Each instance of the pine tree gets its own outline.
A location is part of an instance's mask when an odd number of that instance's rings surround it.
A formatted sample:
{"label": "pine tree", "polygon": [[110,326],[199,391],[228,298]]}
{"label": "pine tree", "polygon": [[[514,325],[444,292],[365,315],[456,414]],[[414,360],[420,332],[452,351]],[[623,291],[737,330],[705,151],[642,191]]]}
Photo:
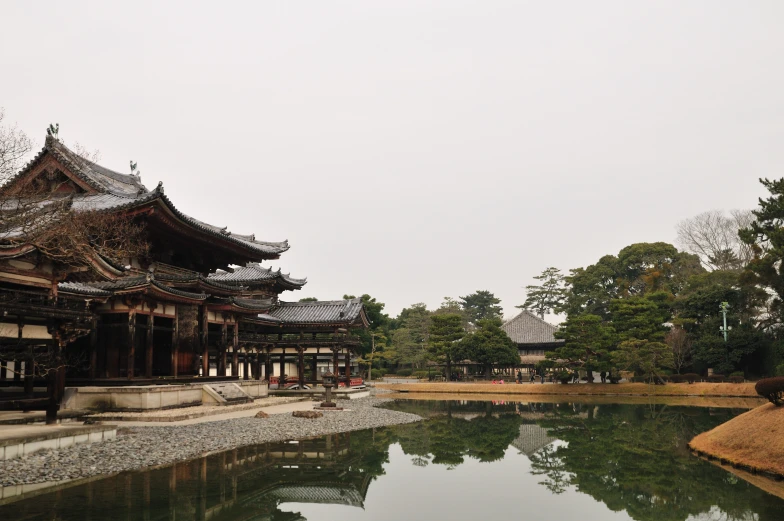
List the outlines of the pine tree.
{"label": "pine tree", "polygon": [[554,267],[548,267],[539,276],[535,276],[534,279],[541,281],[541,285],[529,285],[525,287],[526,291],[526,301],[521,305],[515,307],[533,311],[543,319],[545,315],[551,312],[557,312],[564,306],[567,294],[564,280],[564,276],[560,274],[560,270]]}

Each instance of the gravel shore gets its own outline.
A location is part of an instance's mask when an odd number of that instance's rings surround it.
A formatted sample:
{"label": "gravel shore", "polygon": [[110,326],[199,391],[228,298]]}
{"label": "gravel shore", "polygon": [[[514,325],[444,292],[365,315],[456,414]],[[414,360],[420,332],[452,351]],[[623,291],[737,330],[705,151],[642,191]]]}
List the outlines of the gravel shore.
{"label": "gravel shore", "polygon": [[326,412],[322,418],[314,419],[295,418],[290,414],[275,414],[263,420],[251,417],[181,426],[132,427],[120,430],[116,439],[88,445],[79,445],[65,449],[41,451],[21,458],[0,461],[0,486],[38,483],[80,478],[168,464],[201,456],[205,454],[250,445],[415,422],[423,419],[416,415],[376,407],[391,400],[375,397],[369,397],[344,403],[350,410],[339,412]]}

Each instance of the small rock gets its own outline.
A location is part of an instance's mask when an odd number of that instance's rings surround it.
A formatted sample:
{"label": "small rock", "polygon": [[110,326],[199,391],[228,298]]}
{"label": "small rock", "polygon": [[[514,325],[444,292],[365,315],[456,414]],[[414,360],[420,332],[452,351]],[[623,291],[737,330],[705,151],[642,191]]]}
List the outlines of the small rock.
{"label": "small rock", "polygon": [[255,416],[255,418],[268,418],[269,416],[270,415],[263,411],[259,411]]}
{"label": "small rock", "polygon": [[316,411],[294,411],[292,414],[293,417],[312,419],[320,418],[323,417],[323,413]]}

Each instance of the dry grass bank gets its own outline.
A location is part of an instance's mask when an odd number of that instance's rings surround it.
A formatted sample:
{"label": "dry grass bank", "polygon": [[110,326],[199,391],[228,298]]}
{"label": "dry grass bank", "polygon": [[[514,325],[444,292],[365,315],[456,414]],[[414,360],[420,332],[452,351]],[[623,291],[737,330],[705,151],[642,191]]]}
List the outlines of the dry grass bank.
{"label": "dry grass bank", "polygon": [[393,393],[383,394],[383,398],[417,400],[491,401],[506,402],[567,403],[608,404],[657,405],[745,409],[750,409],[767,402],[761,398],[756,399],[745,397],[741,398],[680,396],[622,396],[600,395],[532,395],[486,394],[450,393]]}
{"label": "dry grass bank", "polygon": [[642,383],[598,384],[536,384],[526,383],[522,384],[508,383],[503,385],[463,383],[420,383],[386,384],[379,382],[376,387],[402,392],[421,393],[459,393],[509,395],[538,395],[643,396],[689,396],[712,397],[758,397],[754,389],[754,383],[744,383],[740,384],[724,383],[665,384],[656,386]]}
{"label": "dry grass bank", "polygon": [[696,436],[689,445],[694,450],[737,466],[759,472],[768,472],[784,477],[784,407],[776,407],[772,404],[768,403],[736,417],[712,430]]}

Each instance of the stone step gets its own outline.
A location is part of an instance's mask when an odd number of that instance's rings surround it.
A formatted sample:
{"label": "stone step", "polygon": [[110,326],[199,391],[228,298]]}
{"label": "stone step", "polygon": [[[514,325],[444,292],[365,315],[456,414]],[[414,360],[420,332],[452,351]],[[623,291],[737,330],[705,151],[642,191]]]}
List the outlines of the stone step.
{"label": "stone step", "polygon": [[228,402],[236,403],[247,402],[252,402],[253,398],[243,391],[241,387],[234,383],[229,382],[227,383],[212,383],[207,385],[225,400]]}

